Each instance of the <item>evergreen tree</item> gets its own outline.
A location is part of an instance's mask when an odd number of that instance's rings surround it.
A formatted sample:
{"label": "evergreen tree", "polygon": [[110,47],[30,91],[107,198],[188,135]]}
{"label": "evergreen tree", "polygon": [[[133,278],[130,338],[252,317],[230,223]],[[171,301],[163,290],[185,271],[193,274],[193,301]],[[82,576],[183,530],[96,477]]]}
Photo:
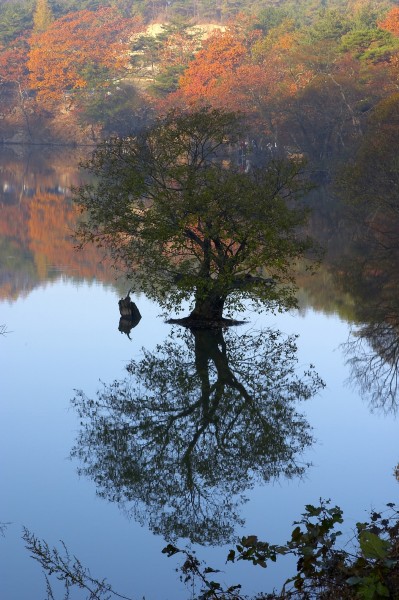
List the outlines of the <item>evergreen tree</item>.
{"label": "evergreen tree", "polygon": [[45,31],[54,20],[52,9],[47,0],[37,0],[36,7],[33,17],[34,29],[35,32],[41,32]]}
{"label": "evergreen tree", "polygon": [[31,27],[32,21],[32,11],[29,1],[20,1],[22,2],[8,3],[0,3],[0,45],[2,44],[6,46],[20,35],[27,29]]}

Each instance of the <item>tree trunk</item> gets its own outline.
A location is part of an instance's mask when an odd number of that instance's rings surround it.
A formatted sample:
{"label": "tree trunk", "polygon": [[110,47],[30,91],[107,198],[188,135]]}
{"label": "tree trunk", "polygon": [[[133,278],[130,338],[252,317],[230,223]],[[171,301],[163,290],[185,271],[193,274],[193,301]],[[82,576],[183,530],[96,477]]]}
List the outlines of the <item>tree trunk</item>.
{"label": "tree trunk", "polygon": [[189,317],[190,319],[208,321],[223,321],[223,312],[226,296],[210,292],[206,295],[196,295],[195,304],[194,308]]}

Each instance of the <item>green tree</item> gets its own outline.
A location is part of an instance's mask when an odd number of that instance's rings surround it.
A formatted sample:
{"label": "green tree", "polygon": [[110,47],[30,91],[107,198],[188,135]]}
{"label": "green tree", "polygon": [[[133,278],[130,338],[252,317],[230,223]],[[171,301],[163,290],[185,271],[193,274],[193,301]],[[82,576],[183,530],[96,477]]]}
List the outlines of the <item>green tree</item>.
{"label": "green tree", "polygon": [[157,95],[165,95],[177,89],[180,77],[200,46],[201,30],[184,21],[180,18],[176,18],[167,24],[161,26],[160,32],[155,35],[138,35],[134,41],[132,48],[131,63],[136,74],[141,77],[150,78],[154,81],[149,89]]}
{"label": "green tree", "polygon": [[311,42],[316,42],[322,40],[323,42],[330,41],[336,41],[338,40],[351,29],[351,22],[349,17],[342,12],[332,9],[321,11],[319,17],[307,32],[305,28],[305,35],[307,34]]}
{"label": "green tree", "polygon": [[341,50],[345,52],[352,52],[357,59],[370,60],[377,62],[383,60],[388,60],[392,53],[398,48],[398,44],[393,35],[389,32],[374,28],[355,29],[349,32],[341,38]]}
{"label": "green tree", "polygon": [[8,44],[19,36],[32,25],[32,7],[30,1],[25,1],[9,3],[0,3],[0,44]]}
{"label": "green tree", "polygon": [[226,303],[230,308],[243,309],[243,298],[251,299],[256,307],[282,308],[296,305],[293,266],[312,246],[311,241],[297,231],[306,222],[307,212],[295,203],[308,188],[303,177],[303,164],[296,160],[275,160],[259,169],[247,159],[245,171],[234,163],[238,146],[233,145],[240,134],[237,116],[218,110],[204,109],[194,113],[178,114],[172,113],[138,136],[113,139],[101,145],[86,166],[98,177],[98,184],[80,188],[75,197],[85,214],[77,233],[82,243],[91,242],[108,246],[115,260],[126,265],[144,292],[158,299],[167,309],[179,307],[182,300],[194,298],[194,307],[189,318],[190,322],[221,321]]}
{"label": "green tree", "polygon": [[102,92],[82,95],[81,103],[81,107],[78,114],[79,123],[83,126],[90,124],[93,128],[100,125],[102,133],[106,135],[126,135],[142,129],[145,123],[149,121],[151,117],[151,107],[144,104],[141,96],[134,85],[123,83],[114,86],[106,93]]}
{"label": "green tree", "polygon": [[159,61],[160,42],[157,36],[142,34],[136,37],[132,45],[131,62],[135,75],[154,78],[155,66]]}
{"label": "green tree", "polygon": [[33,23],[35,32],[42,32],[46,30],[50,26],[54,19],[52,10],[48,0],[37,0],[35,11],[33,15]]}

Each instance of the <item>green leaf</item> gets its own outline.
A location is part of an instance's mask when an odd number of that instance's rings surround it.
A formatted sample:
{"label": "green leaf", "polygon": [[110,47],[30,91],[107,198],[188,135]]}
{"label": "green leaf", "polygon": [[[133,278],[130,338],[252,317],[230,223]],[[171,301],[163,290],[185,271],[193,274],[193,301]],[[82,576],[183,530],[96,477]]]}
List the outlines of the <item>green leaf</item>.
{"label": "green leaf", "polygon": [[292,536],[292,541],[299,541],[302,535],[301,529],[298,525],[292,532],[291,538]]}
{"label": "green leaf", "polygon": [[242,539],[242,542],[245,547],[248,547],[256,545],[258,541],[258,537],[254,535],[250,535]]}
{"label": "green leaf", "polygon": [[312,517],[318,516],[320,515],[322,511],[322,507],[317,507],[317,508],[312,505],[309,504],[305,506],[305,508],[309,516]]}
{"label": "green leaf", "polygon": [[365,558],[372,559],[382,559],[386,558],[389,550],[390,544],[387,540],[382,539],[375,534],[367,530],[363,530],[360,534],[359,539],[360,547],[363,554]]}
{"label": "green leaf", "polygon": [[383,583],[379,582],[377,585],[377,592],[380,596],[389,598],[390,597],[390,593],[388,589]]}
{"label": "green leaf", "polygon": [[263,568],[266,568],[267,566],[266,562],[263,560],[259,560],[258,559],[257,564]]}
{"label": "green leaf", "polygon": [[181,552],[179,549],[171,544],[168,544],[167,546],[162,549],[162,553],[167,554],[168,557],[170,557],[177,553]]}
{"label": "green leaf", "polygon": [[352,576],[347,579],[346,582],[349,586],[355,586],[363,582],[363,578],[358,576]]}

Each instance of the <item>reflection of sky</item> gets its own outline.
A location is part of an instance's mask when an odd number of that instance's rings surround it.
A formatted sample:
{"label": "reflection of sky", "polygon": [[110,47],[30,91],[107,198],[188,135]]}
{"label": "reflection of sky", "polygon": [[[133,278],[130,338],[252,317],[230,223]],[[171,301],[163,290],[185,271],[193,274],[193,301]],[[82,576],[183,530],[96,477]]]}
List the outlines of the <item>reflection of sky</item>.
{"label": "reflection of sky", "polygon": [[[75,285],[59,282],[37,290],[12,304],[0,303],[0,323],[5,323],[10,334],[0,340],[1,381],[0,432],[0,521],[12,521],[5,539],[0,538],[0,597],[9,600],[30,600],[44,595],[40,569],[27,555],[19,538],[21,526],[25,525],[53,545],[61,539],[90,567],[94,575],[106,576],[121,593],[149,600],[177,599],[186,595],[173,569],[174,562],[161,554],[163,541],[126,519],[116,506],[96,498],[94,483],[76,477],[76,465],[67,459],[79,425],[69,404],[74,388],[82,388],[89,395],[94,395],[100,380],[107,382],[123,377],[123,367],[129,359],[138,356],[141,346],[152,347],[163,340],[169,329],[158,316],[157,307],[141,298],[136,300],[143,318],[132,332],[132,342],[118,331],[119,312],[115,293],[97,285]],[[255,489],[249,493],[250,499],[243,509],[247,523],[245,533],[255,533],[272,542],[282,542],[288,537],[292,521],[299,517],[306,503],[316,503],[320,495],[342,506],[351,526],[366,517],[366,510],[396,499],[398,486],[391,472],[399,459],[396,424],[393,418],[371,415],[356,393],[342,384],[349,375],[339,345],[347,340],[348,326],[336,317],[327,317],[309,311],[305,317],[283,316],[249,317],[257,326],[274,325],[286,333],[299,333],[300,371],[311,362],[328,385],[320,395],[308,403],[308,415],[318,441],[305,457],[314,463],[303,481],[283,482]],[[275,584],[273,572],[241,565],[233,567],[232,582],[248,579],[251,591],[259,590],[266,579],[270,589]],[[200,552],[214,566],[224,567],[225,551],[213,549]]]}

